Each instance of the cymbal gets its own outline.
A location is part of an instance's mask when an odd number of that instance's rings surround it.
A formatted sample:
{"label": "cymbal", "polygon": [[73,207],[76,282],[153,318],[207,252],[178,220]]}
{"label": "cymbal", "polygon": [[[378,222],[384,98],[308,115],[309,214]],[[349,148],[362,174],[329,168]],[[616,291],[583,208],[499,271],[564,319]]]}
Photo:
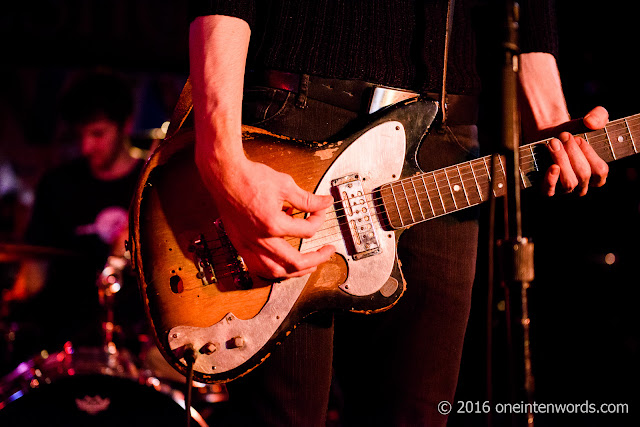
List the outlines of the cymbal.
{"label": "cymbal", "polygon": [[80,257],[80,254],[73,251],[50,247],[22,244],[0,243],[0,262],[17,262],[30,259],[47,259],[55,257]]}

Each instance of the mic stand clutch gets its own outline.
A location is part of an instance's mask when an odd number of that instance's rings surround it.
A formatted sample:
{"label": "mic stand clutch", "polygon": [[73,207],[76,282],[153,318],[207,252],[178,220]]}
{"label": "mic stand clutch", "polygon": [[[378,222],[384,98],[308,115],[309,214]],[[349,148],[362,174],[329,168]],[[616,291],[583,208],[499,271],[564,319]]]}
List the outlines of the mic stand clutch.
{"label": "mic stand clutch", "polygon": [[[517,30],[519,9],[517,3],[512,0],[506,0],[505,38],[503,45],[505,56],[502,72],[502,145],[499,153],[505,157],[505,216],[504,238],[496,242],[501,270],[504,284],[507,322],[507,335],[511,373],[512,403],[518,403],[524,400],[528,403],[526,425],[533,426],[533,415],[532,410],[534,382],[531,366],[531,361],[527,291],[534,277],[533,260],[533,244],[526,238],[522,236],[522,224],[520,198],[520,185],[519,148],[521,139],[520,126],[520,117],[517,98],[518,84],[519,51]],[[514,413],[512,421],[515,426],[523,421]],[[520,351],[523,359],[516,357]],[[522,383],[523,389],[515,386]],[[520,339],[514,341],[514,335]]]}

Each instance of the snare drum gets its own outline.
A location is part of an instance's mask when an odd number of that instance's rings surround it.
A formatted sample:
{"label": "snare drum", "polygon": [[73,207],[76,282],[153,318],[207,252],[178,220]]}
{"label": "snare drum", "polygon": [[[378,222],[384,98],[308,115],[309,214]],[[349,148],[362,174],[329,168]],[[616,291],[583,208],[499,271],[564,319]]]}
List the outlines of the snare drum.
{"label": "snare drum", "polygon": [[[15,370],[0,381],[0,426],[115,426],[119,427],[140,426],[179,426],[187,424],[183,401],[179,400],[180,393],[162,392],[138,382],[138,375],[126,352],[107,354],[100,349],[78,349],[77,351],[66,345],[64,351],[51,355],[43,354],[19,365]],[[206,423],[196,411],[191,409],[193,424],[206,427]]]}

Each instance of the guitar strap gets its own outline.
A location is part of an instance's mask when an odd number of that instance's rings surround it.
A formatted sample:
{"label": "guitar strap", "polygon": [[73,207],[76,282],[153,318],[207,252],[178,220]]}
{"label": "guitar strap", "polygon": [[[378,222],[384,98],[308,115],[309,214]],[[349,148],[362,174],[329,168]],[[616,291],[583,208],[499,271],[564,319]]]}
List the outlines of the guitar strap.
{"label": "guitar strap", "polygon": [[191,94],[192,88],[189,77],[188,77],[172,114],[170,119],[170,123],[165,138],[165,140],[174,135],[179,130],[186,120],[193,107]]}
{"label": "guitar strap", "polygon": [[441,96],[440,100],[442,121],[441,126],[446,127],[447,109],[446,82],[450,40],[453,21],[454,10],[455,4],[455,0],[448,0],[444,47],[443,64],[442,86],[441,91]]}

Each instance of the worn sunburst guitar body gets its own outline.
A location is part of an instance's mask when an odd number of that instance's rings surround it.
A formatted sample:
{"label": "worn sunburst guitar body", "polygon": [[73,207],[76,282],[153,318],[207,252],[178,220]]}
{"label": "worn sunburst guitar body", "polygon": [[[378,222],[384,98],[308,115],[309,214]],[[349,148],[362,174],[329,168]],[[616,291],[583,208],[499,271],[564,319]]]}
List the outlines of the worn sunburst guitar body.
{"label": "worn sunburst guitar body", "polygon": [[[338,310],[372,313],[390,308],[403,294],[405,286],[397,259],[396,244],[401,232],[408,226],[478,204],[489,198],[491,169],[489,156],[423,173],[417,164],[417,153],[438,110],[438,104],[428,99],[416,99],[397,104],[372,117],[371,122],[347,138],[332,142],[302,142],[271,134],[258,128],[243,127],[244,150],[249,158],[291,175],[301,188],[319,194],[332,194],[336,202],[319,231],[311,239],[290,239],[290,243],[302,252],[314,250],[331,242],[337,252],[311,275],[275,282],[266,281],[247,271],[224,231],[217,208],[201,180],[194,162],[194,131],[185,127],[165,140],[149,159],[143,171],[132,206],[130,247],[142,294],[158,346],[166,359],[176,369],[186,375],[187,368],[183,355],[187,348],[195,350],[194,379],[203,382],[226,382],[243,375],[262,363],[305,316],[317,311]],[[639,117],[634,116],[610,123],[604,130],[582,134],[606,161],[637,153],[634,140],[640,141]],[[522,186],[531,186],[530,177],[539,169],[535,148],[546,140],[520,148]],[[503,169],[500,164],[494,178],[499,190],[504,179]]]}

